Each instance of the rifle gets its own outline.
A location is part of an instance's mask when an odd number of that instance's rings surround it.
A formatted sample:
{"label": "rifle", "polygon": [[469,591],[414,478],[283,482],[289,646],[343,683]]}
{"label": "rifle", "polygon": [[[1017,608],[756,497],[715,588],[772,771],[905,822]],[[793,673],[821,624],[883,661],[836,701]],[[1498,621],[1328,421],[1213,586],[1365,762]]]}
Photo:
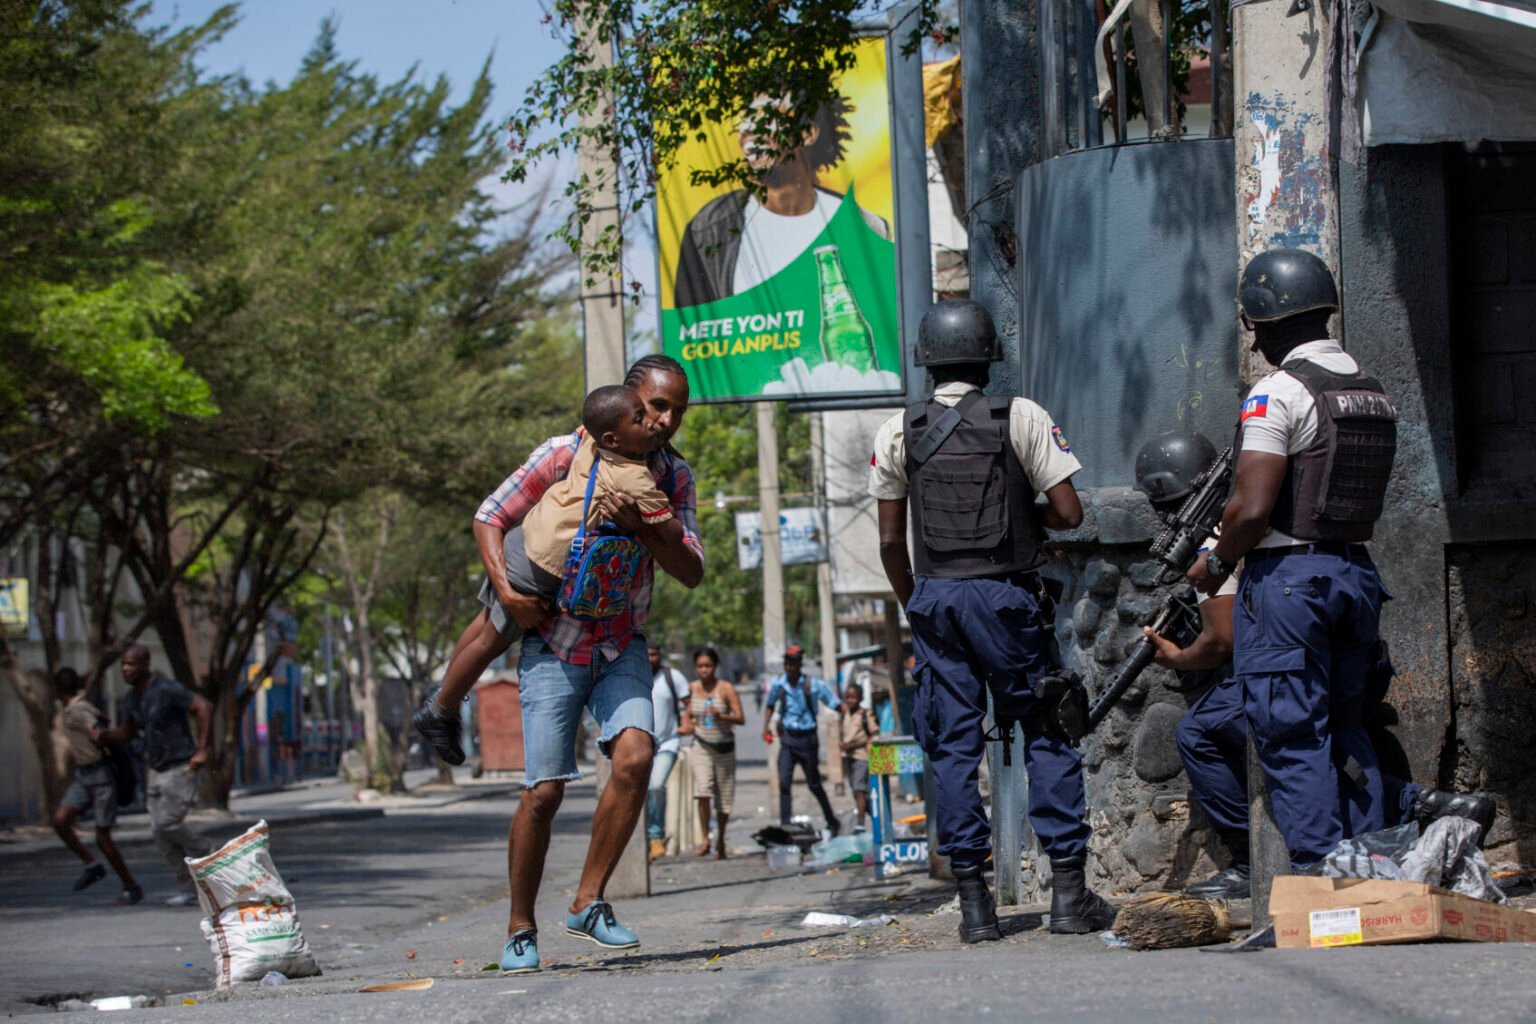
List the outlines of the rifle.
{"label": "rifle", "polygon": [[[1152,544],[1151,555],[1163,564],[1160,583],[1171,583],[1181,579],[1195,561],[1202,546],[1218,526],[1229,494],[1233,474],[1234,452],[1228,445],[1194,482],[1191,494]],[[1093,731],[1154,658],[1156,647],[1145,635],[1136,640],[1089,710],[1087,729]],[[1193,588],[1185,586],[1171,594],[1158,614],[1148,624],[1154,632],[1186,647],[1200,631],[1198,604]]]}
{"label": "rifle", "polygon": [[[1086,690],[1076,672],[1062,672],[1043,678],[1037,689],[1043,728],[1075,745],[1097,726],[1152,661],[1157,648],[1144,634],[1131,645],[1125,658],[1110,677],[1103,691],[1084,714]],[[1152,544],[1151,555],[1164,565],[1158,581],[1167,585],[1181,579],[1196,559],[1203,544],[1220,522],[1233,476],[1234,451],[1230,445],[1194,481],[1191,494]],[[1174,640],[1180,646],[1187,646],[1199,632],[1200,619],[1194,589],[1186,586],[1175,591],[1147,624],[1156,633]]]}
{"label": "rifle", "polygon": [[[1154,643],[1144,635],[1132,644],[1125,658],[1106,682],[1105,687],[1088,710],[1087,731],[1092,732],[1153,660],[1156,650]],[[1171,639],[1180,646],[1186,646],[1198,635],[1200,619],[1194,588],[1186,586],[1170,595],[1160,611],[1148,624],[1154,633]]]}
{"label": "rifle", "polygon": [[1194,563],[1202,545],[1219,524],[1229,494],[1233,472],[1234,452],[1229,445],[1194,482],[1191,493],[1177,513],[1153,542],[1149,553],[1164,565],[1161,583],[1171,583],[1182,577]]}

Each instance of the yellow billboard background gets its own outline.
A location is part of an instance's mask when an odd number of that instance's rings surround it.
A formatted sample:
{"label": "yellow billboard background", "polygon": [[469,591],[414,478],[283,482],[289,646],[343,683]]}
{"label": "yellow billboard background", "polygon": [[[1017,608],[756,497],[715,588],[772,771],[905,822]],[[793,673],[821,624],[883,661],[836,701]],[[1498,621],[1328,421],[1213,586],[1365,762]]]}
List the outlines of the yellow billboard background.
{"label": "yellow billboard background", "polygon": [[[895,224],[889,126],[886,36],[863,38],[855,46],[855,64],[838,80],[837,88],[853,107],[847,116],[849,133],[841,162],[817,172],[818,185],[843,193],[855,191],[859,207],[882,218],[888,224]],[[692,184],[690,170],[714,168],[743,157],[734,124],[706,126],[706,139],[687,142],[677,150],[675,163],[661,174],[657,189],[660,308],[675,309],[674,289],[682,237],[692,217],[713,198],[735,189],[736,185],[699,186]]]}

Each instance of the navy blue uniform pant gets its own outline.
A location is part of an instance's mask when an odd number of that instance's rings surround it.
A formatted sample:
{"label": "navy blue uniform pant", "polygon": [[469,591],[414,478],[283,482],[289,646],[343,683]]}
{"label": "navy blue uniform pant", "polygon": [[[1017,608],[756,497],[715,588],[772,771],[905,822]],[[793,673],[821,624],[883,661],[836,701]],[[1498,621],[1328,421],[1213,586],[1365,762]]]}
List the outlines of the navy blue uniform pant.
{"label": "navy blue uniform pant", "polygon": [[1018,721],[1024,729],[1029,819],[1044,851],[1053,858],[1085,854],[1090,830],[1084,818],[1085,798],[1080,753],[1067,742],[1043,735],[1030,721],[1036,705],[1031,684],[1060,664],[1049,614],[1029,589],[1009,582],[987,579],[958,580],[919,576],[906,610],[913,637],[917,689],[913,718],[914,735],[928,756],[933,776],[938,851],[958,867],[980,866],[991,853],[990,828],[978,789],[978,767],[984,751],[984,721],[989,691],[998,717]]}
{"label": "navy blue uniform pant", "polygon": [[781,824],[789,825],[792,814],[792,784],[794,767],[799,764],[803,773],[807,788],[818,803],[829,826],[835,815],[824,788],[819,770],[819,741],[816,729],[796,733],[786,728],[782,733],[777,762]]}
{"label": "navy blue uniform pant", "polygon": [[[1192,704],[1176,728],[1176,739],[1193,794],[1216,830],[1233,833],[1246,832],[1249,826],[1247,782],[1247,724],[1241,683],[1232,675],[1214,684]],[[1422,790],[1416,783],[1382,775],[1384,828],[1404,823],[1412,816],[1413,807]],[[1345,792],[1355,785],[1345,774],[1338,781]],[[1341,792],[1341,802],[1349,793]]]}
{"label": "navy blue uniform pant", "polygon": [[1243,687],[1235,676],[1229,675],[1213,685],[1192,704],[1176,728],[1175,737],[1192,791],[1211,823],[1219,832],[1246,832],[1249,820],[1247,785],[1247,720],[1243,705]]}
{"label": "navy blue uniform pant", "polygon": [[[1321,551],[1298,551],[1264,558],[1262,551],[1251,553],[1244,566],[1234,613],[1234,669],[1243,686],[1244,706],[1253,734],[1257,755],[1269,785],[1277,824],[1286,841],[1294,869],[1320,861],[1343,838],[1384,827],[1384,790],[1375,751],[1363,725],[1335,728],[1329,723],[1333,708],[1355,701],[1355,723],[1365,694],[1381,606],[1386,595],[1374,565],[1362,546],[1354,545],[1348,555]],[[1359,781],[1340,778],[1346,766],[1358,769]]]}

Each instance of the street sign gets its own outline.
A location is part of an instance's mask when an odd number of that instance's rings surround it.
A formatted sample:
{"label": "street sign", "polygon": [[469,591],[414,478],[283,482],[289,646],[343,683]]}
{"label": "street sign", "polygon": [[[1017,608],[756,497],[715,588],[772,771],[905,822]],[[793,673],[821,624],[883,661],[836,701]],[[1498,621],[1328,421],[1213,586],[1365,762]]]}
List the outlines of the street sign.
{"label": "street sign", "polygon": [[869,763],[869,773],[873,776],[884,776],[921,773],[924,769],[923,752],[920,746],[913,740],[890,742],[882,742],[877,739],[872,744]]}
{"label": "street sign", "polygon": [[[779,518],[779,529],[781,552],[781,563],[785,565],[812,564],[825,561],[827,557],[826,534],[821,510],[813,507],[782,508]],[[760,512],[736,512],[735,519],[739,568],[744,571],[759,570],[762,564],[761,521]]]}
{"label": "street sign", "polygon": [[29,580],[25,577],[0,577],[0,628],[8,635],[17,636],[26,635],[29,618]]}
{"label": "street sign", "polygon": [[927,862],[929,846],[926,840],[914,840],[881,844],[878,851],[878,864],[888,865],[923,862]]}

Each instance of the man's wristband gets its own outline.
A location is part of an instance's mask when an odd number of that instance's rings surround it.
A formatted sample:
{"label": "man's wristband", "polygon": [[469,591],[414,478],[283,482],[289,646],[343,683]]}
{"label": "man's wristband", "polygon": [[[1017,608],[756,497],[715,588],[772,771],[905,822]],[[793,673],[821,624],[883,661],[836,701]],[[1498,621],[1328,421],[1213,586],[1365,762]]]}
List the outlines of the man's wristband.
{"label": "man's wristband", "polygon": [[1209,574],[1217,578],[1224,578],[1232,574],[1234,566],[1221,559],[1214,548],[1206,554],[1206,567]]}

